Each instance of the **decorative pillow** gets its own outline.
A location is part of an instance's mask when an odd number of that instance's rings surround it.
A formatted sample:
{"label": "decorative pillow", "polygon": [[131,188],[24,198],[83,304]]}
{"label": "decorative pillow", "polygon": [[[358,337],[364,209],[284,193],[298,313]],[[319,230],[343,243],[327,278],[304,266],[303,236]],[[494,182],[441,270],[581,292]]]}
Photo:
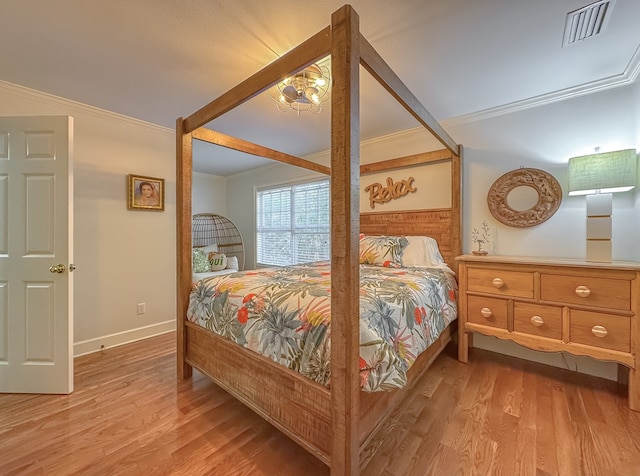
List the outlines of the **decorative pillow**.
{"label": "decorative pillow", "polygon": [[435,267],[443,265],[445,262],[439,250],[436,240],[431,237],[425,236],[407,236],[408,244],[402,256],[402,266],[407,267]]}
{"label": "decorative pillow", "polygon": [[207,272],[210,270],[210,266],[207,254],[202,249],[198,248],[193,248],[192,253],[192,269],[194,273],[198,273]]}
{"label": "decorative pillow", "polygon": [[208,255],[208,259],[211,271],[219,271],[224,269],[227,265],[227,259],[225,254],[214,252],[210,252]]}
{"label": "decorative pillow", "polygon": [[396,268],[402,266],[402,257],[404,249],[408,243],[407,237],[399,236],[370,236],[362,235],[360,239],[360,246],[359,263]]}
{"label": "decorative pillow", "polygon": [[238,260],[236,256],[230,256],[228,257],[227,258],[227,262],[226,269],[232,269],[238,272],[239,268]]}

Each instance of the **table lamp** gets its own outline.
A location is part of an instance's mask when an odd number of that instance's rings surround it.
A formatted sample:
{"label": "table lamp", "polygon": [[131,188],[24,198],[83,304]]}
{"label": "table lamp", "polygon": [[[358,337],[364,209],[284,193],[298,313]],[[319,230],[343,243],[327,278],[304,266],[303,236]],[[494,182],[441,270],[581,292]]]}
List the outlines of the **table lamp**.
{"label": "table lamp", "polygon": [[611,240],[612,232],[612,193],[630,191],[636,186],[637,178],[637,155],[635,149],[630,149],[601,153],[596,149],[596,154],[574,157],[569,160],[569,195],[587,195],[587,261],[610,262],[612,254],[612,244]]}

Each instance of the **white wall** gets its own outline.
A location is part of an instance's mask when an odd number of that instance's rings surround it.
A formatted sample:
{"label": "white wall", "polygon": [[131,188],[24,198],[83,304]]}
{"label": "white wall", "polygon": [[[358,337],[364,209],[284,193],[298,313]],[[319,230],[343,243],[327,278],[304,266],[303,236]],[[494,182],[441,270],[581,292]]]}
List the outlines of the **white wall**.
{"label": "white wall", "polygon": [[[582,258],[586,253],[586,209],[584,197],[570,197],[566,195],[567,183],[567,164],[570,157],[591,153],[599,146],[604,151],[632,148],[636,143],[636,124],[638,109],[633,106],[634,87],[626,86],[477,121],[452,125],[446,128],[454,138],[465,146],[463,216],[463,244],[465,252],[472,249],[470,230],[485,219],[495,231],[494,253],[505,255],[519,255]],[[565,192],[560,209],[547,221],[532,228],[514,228],[501,224],[490,215],[486,199],[487,193],[493,182],[503,174],[519,167],[540,168],[554,175]],[[632,260],[640,258],[637,245],[638,236],[634,218],[638,212],[633,208],[639,194],[635,191],[614,196],[613,230],[613,259]]]}
{"label": "white wall", "polygon": [[[175,217],[175,136],[173,131],[0,81],[0,116],[34,115],[69,115],[74,117],[74,241],[76,270],[74,274],[74,338],[76,355],[134,340],[174,329],[176,312]],[[127,211],[126,178],[129,173],[165,178],[165,212]],[[147,314],[136,315],[137,303],[146,303]]]}
{"label": "white wall", "polygon": [[[617,88],[472,122],[460,120],[444,125],[454,139],[464,145],[463,247],[466,252],[472,250],[471,229],[484,220],[488,222],[495,236],[491,251],[496,254],[582,258],[586,253],[585,197],[570,197],[565,194],[558,212],[543,224],[529,228],[516,228],[503,225],[492,217],[487,205],[487,193],[493,182],[503,174],[520,167],[540,168],[555,176],[565,191],[567,186],[567,164],[570,157],[590,153],[599,146],[603,151],[634,147],[638,141],[637,122],[639,89],[637,85]],[[228,178],[229,214],[249,241],[254,233],[253,187],[289,180],[297,175],[310,174],[285,165],[276,164]],[[613,241],[614,260],[640,260],[640,248],[637,244],[638,191],[614,195]],[[361,163],[408,155],[435,148],[420,128],[366,142],[361,145]],[[329,151],[306,158],[328,164]]]}
{"label": "white wall", "polygon": [[[228,195],[228,216],[238,227],[243,236],[245,245],[246,257],[245,267],[249,269],[255,267],[255,206],[254,197],[256,187],[279,184],[316,177],[324,179],[325,175],[289,165],[275,163],[257,169],[227,177]],[[432,136],[423,134],[417,134],[413,131],[409,131],[367,141],[361,145],[361,163],[370,163],[405,155],[411,155],[439,148],[438,142],[434,140]],[[326,151],[305,157],[305,159],[325,165],[330,165],[330,151]]]}
{"label": "white wall", "polygon": [[226,216],[227,212],[227,178],[220,176],[198,172],[194,172],[192,184],[192,212],[194,215],[198,213],[211,213]]}
{"label": "white wall", "polygon": [[[633,99],[630,106],[636,111],[635,122],[635,147],[637,151],[640,151],[640,81],[636,80],[632,87],[633,87]],[[640,190],[635,193],[634,212],[632,219],[633,223],[635,223],[635,235],[636,237],[640,236]],[[636,245],[634,259],[636,261],[640,261],[640,246]]]}

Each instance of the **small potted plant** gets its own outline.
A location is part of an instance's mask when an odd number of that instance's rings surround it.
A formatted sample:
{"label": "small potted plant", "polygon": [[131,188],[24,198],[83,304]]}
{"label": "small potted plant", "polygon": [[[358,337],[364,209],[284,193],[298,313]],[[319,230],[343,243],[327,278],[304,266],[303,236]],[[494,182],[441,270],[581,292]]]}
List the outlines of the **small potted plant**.
{"label": "small potted plant", "polygon": [[486,221],[483,220],[481,230],[479,231],[475,228],[472,229],[472,241],[478,245],[477,250],[472,250],[472,254],[477,255],[483,256],[488,254],[488,251],[481,249],[483,245],[488,243],[491,231]]}

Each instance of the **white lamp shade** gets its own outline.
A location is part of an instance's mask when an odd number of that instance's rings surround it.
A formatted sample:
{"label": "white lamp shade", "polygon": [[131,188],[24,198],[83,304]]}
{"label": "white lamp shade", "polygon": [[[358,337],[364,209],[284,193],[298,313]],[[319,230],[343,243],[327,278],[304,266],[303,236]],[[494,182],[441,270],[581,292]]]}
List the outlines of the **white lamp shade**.
{"label": "white lamp shade", "polygon": [[637,156],[635,148],[617,151],[574,157],[569,160],[569,195],[582,195],[600,191],[605,193],[630,190],[636,186],[637,178]]}

